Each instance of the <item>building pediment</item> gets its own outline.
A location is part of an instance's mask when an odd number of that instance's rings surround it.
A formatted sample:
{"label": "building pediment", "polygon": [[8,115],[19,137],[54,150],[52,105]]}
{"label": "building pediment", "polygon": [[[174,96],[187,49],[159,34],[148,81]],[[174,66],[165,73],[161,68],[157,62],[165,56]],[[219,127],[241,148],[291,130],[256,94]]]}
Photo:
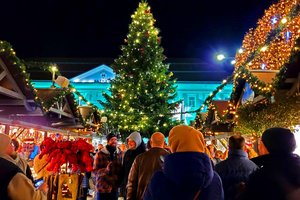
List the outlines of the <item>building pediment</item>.
{"label": "building pediment", "polygon": [[112,69],[108,66],[103,64],[97,67],[82,74],[77,76],[70,79],[71,82],[101,82],[105,83],[110,82],[110,80],[114,79],[115,75],[115,74]]}

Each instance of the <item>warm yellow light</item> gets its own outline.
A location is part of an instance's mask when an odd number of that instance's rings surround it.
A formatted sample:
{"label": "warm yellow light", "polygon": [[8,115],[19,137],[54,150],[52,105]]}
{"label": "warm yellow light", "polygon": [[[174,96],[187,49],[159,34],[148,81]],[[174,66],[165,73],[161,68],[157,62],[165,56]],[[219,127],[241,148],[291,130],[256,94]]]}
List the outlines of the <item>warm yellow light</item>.
{"label": "warm yellow light", "polygon": [[54,65],[55,66],[51,66],[51,71],[54,72],[58,71],[57,67]]}
{"label": "warm yellow light", "polygon": [[268,48],[267,46],[264,46],[261,48],[261,52],[265,52]]}
{"label": "warm yellow light", "polygon": [[217,60],[221,61],[225,59],[225,55],[223,54],[218,54],[217,56]]}
{"label": "warm yellow light", "polygon": [[282,25],[283,24],[287,23],[287,18],[283,18],[281,21]]}

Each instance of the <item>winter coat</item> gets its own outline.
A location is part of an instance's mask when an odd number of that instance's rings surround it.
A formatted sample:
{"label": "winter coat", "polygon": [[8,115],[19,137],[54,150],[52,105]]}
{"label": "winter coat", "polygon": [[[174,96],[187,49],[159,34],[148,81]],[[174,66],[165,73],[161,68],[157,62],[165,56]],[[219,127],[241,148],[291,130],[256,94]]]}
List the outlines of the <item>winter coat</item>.
{"label": "winter coat", "polygon": [[200,191],[199,197],[196,199],[201,200],[223,200],[224,197],[221,179],[217,173],[213,171],[210,159],[206,154],[198,152],[177,152],[166,156],[164,166],[162,171],[159,171],[154,174],[146,190],[144,197],[145,200],[193,200],[197,193]]}
{"label": "winter coat", "polygon": [[19,156],[20,155],[16,154],[16,158],[14,158],[15,163],[24,173],[32,182],[34,182],[31,170],[28,164],[27,165],[27,161]]}
{"label": "winter coat", "polygon": [[47,199],[47,195],[43,192],[40,190],[35,189],[31,180],[26,177],[19,167],[15,165],[14,161],[10,156],[1,154],[3,155],[0,156],[0,161],[1,165],[0,170],[0,195],[1,193],[0,199],[3,200],[45,200]]}
{"label": "winter coat", "polygon": [[263,167],[258,170],[249,176],[249,180],[246,184],[246,188],[239,200],[264,200],[268,199],[273,200],[300,200],[300,156],[293,154],[270,154],[265,156],[264,156],[266,163],[262,163]]}
{"label": "winter coat", "polygon": [[126,187],[128,180],[128,176],[132,165],[136,157],[140,154],[145,152],[146,150],[145,145],[142,141],[141,144],[135,149],[128,149],[125,153],[123,160],[123,179],[121,189],[122,195],[126,196]]}
{"label": "winter coat", "polygon": [[253,172],[258,169],[257,165],[248,159],[248,156],[246,152],[242,150],[229,150],[229,154],[227,159],[221,162],[215,166],[215,170],[220,176],[222,180],[225,197],[226,200],[231,200],[235,199],[239,191],[239,188],[240,184],[245,183],[248,179],[249,175]]}
{"label": "winter coat", "polygon": [[267,165],[271,164],[272,161],[270,156],[268,155],[270,154],[265,154],[267,155],[263,155],[261,156],[255,157],[251,159],[250,160],[256,164],[259,168],[262,168],[264,165],[269,164]]}
{"label": "winter coat", "polygon": [[123,154],[121,150],[117,148],[113,155],[113,157],[110,156],[110,152],[108,151],[106,147],[105,147],[98,151],[95,157],[94,164],[94,168],[93,173],[95,174],[96,178],[96,188],[97,192],[102,193],[109,193],[117,191],[121,177],[122,163]]}
{"label": "winter coat", "polygon": [[128,177],[127,190],[127,200],[139,200],[143,199],[143,196],[147,186],[154,173],[155,172],[162,169],[163,161],[164,157],[169,154],[169,152],[162,148],[161,148],[156,147],[152,148],[148,151],[137,156],[132,166]]}

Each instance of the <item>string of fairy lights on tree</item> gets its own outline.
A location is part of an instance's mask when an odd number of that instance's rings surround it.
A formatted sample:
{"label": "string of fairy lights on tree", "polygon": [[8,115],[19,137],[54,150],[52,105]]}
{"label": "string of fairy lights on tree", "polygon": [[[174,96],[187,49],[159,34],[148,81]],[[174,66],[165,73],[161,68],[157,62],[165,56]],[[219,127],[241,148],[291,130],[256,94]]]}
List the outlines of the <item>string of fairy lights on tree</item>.
{"label": "string of fairy lights on tree", "polygon": [[173,73],[168,71],[169,66],[164,63],[165,58],[161,44],[161,39],[158,28],[154,26],[155,20],[151,12],[150,7],[147,2],[142,0],[135,12],[131,15],[132,21],[129,25],[129,31],[125,40],[125,44],[121,46],[122,53],[114,62],[112,66],[116,74],[115,79],[111,81],[110,91],[111,95],[104,93],[105,102],[101,102],[109,118],[109,123],[118,128],[124,136],[133,131],[140,131],[143,136],[150,137],[152,133],[158,130],[167,133],[170,128],[176,124],[170,116],[176,109],[179,105],[179,101],[175,101],[176,93],[176,87],[174,83],[177,81],[173,79]]}

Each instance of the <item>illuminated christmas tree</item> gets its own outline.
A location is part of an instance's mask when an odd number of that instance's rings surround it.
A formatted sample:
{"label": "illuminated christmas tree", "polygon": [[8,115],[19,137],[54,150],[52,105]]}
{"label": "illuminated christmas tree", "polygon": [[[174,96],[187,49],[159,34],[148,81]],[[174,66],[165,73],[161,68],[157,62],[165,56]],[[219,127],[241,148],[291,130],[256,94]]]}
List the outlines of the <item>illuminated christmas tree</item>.
{"label": "illuminated christmas tree", "polygon": [[118,129],[123,137],[134,131],[140,131],[142,135],[148,137],[155,131],[160,131],[167,134],[169,130],[174,124],[172,121],[172,113],[178,105],[178,102],[173,101],[176,95],[175,81],[171,78],[173,73],[168,71],[168,65],[164,63],[165,57],[163,54],[163,49],[160,45],[162,39],[158,36],[159,30],[154,27],[155,20],[146,1],[142,1],[137,9],[132,16],[132,22],[129,26],[129,32],[125,40],[125,44],[121,46],[122,55],[114,61],[113,68],[116,74],[115,78],[111,83],[110,94],[104,94],[106,102],[102,102],[109,121],[114,127]]}

